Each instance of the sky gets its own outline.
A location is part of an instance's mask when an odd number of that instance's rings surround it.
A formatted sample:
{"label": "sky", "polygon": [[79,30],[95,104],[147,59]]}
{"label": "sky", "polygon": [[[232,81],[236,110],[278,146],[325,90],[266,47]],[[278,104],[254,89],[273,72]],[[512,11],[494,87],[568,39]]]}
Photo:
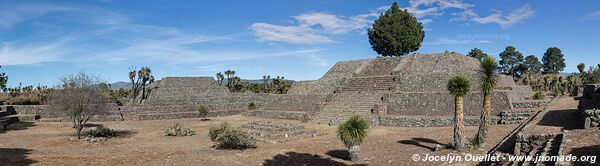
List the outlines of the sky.
{"label": "sky", "polygon": [[[214,76],[217,72],[232,69],[243,79],[260,79],[263,75],[280,76],[295,80],[317,80],[338,61],[373,58],[379,56],[371,49],[366,32],[378,15],[388,9],[394,0],[335,0],[328,1],[316,0],[290,1],[277,0],[243,1],[196,1],[110,0],[66,1],[54,0],[50,1],[0,0],[0,72],[5,72],[9,77],[8,86],[29,85],[56,85],[59,77],[78,72],[95,74],[108,82],[127,81],[129,68],[149,66],[157,79],[168,76]],[[582,62],[588,65],[600,64],[600,1],[523,0],[490,1],[444,0],[411,0],[398,2],[400,7],[410,12],[424,25],[425,38],[418,53],[436,53],[448,50],[465,54],[472,48],[479,48],[488,54],[496,56],[507,46],[512,45],[525,56],[536,55],[540,60],[548,47],[559,47],[565,56],[567,66],[564,72],[575,72],[577,64]]]}

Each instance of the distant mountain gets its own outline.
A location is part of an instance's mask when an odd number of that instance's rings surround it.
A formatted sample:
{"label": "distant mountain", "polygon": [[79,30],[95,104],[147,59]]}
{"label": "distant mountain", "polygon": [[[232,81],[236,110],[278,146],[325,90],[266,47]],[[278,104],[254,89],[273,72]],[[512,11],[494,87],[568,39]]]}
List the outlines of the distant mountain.
{"label": "distant mountain", "polygon": [[562,72],[561,71],[560,76],[565,77],[566,77],[572,74],[573,73],[568,73]]}
{"label": "distant mountain", "polygon": [[122,88],[123,89],[129,89],[131,88],[131,84],[130,82],[118,81],[120,82],[115,82],[111,84],[110,85],[112,90],[117,90]]}

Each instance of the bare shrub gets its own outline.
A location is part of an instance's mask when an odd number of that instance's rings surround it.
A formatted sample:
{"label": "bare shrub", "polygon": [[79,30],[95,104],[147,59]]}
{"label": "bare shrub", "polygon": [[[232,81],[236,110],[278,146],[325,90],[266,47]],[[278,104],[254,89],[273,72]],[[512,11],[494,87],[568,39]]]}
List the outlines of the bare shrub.
{"label": "bare shrub", "polygon": [[70,118],[76,131],[76,134],[79,140],[81,137],[81,132],[85,125],[91,117],[102,111],[106,111],[105,104],[107,100],[96,86],[101,82],[97,77],[81,72],[81,73],[65,76],[60,78],[60,88],[53,92],[50,97],[49,104],[53,110],[63,113]]}
{"label": "bare shrub", "polygon": [[203,105],[201,105],[196,109],[199,115],[202,119],[206,118],[208,114],[209,113],[208,108]]}
{"label": "bare shrub", "polygon": [[218,149],[239,149],[256,148],[256,142],[254,138],[248,133],[239,128],[232,126],[226,123],[219,124],[221,125],[210,127],[208,137],[215,143],[214,147]]}
{"label": "bare shrub", "polygon": [[163,132],[163,135],[166,136],[190,136],[195,135],[195,131],[192,129],[188,127],[182,125],[178,123],[176,123],[176,124],[172,126],[168,126]]}
{"label": "bare shrub", "polygon": [[100,126],[100,127],[97,128],[89,131],[88,134],[89,137],[112,137],[117,136],[118,132],[109,128]]}

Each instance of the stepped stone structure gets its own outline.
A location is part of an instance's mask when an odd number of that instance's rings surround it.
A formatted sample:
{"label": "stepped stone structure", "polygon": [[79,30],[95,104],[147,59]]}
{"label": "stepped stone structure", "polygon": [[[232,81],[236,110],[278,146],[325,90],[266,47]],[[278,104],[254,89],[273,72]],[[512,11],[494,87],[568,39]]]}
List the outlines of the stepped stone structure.
{"label": "stepped stone structure", "polygon": [[[453,115],[454,97],[450,95],[446,88],[448,79],[454,75],[461,74],[469,76],[474,84],[470,92],[465,97],[465,116],[476,118],[482,108],[483,96],[480,90],[479,78],[481,74],[479,70],[479,63],[476,59],[459,54],[446,52],[437,54],[415,54],[403,57],[391,58],[380,58],[337,62],[321,79],[310,81],[301,81],[294,84],[287,94],[246,93],[231,93],[223,86],[218,85],[212,77],[166,77],[159,81],[151,91],[148,99],[140,105],[133,107],[127,115],[133,119],[162,119],[192,117],[197,117],[196,109],[201,106],[207,107],[210,111],[209,116],[218,116],[236,114],[242,112],[252,116],[305,120],[323,124],[337,124],[353,115],[361,115],[377,123],[384,121],[383,125],[390,124],[412,125],[397,120],[405,121],[408,116],[408,120],[418,124],[432,119],[445,119]],[[522,101],[532,96],[531,88],[527,86],[517,86],[510,77],[500,76],[497,87],[492,98],[492,111],[499,116],[501,112],[513,110],[513,101]],[[258,109],[253,111],[248,111],[248,103],[255,103]],[[437,126],[437,124],[419,124],[415,126]],[[447,123],[443,120],[439,124]]]}
{"label": "stepped stone structure", "polygon": [[[108,110],[94,117],[93,121],[122,120],[143,120],[189,118],[200,117],[197,108],[204,107],[209,110],[208,116],[226,116],[236,114],[269,118],[291,119],[333,125],[337,124],[354,115],[360,115],[370,120],[373,124],[410,127],[415,126],[447,126],[453,123],[452,117],[454,110],[454,97],[450,95],[446,88],[448,79],[454,75],[463,74],[471,78],[473,85],[471,90],[465,97],[465,116],[467,125],[477,125],[479,113],[482,109],[483,96],[480,90],[480,79],[479,63],[476,59],[456,53],[447,52],[435,54],[415,54],[403,57],[356,60],[338,62],[324,75],[318,80],[295,82],[287,94],[279,94],[244,92],[231,93],[225,86],[218,85],[212,77],[166,77],[156,82],[148,91],[148,98],[141,103],[129,103],[124,106],[115,103],[109,104]],[[529,86],[517,86],[511,77],[499,76],[496,90],[492,97],[492,110],[498,123],[505,124],[520,123],[539,110],[539,105],[546,104],[527,100],[533,93]],[[61,121],[66,120],[65,116],[49,109],[44,105],[37,106],[3,106],[1,109],[12,113],[7,117],[16,117],[22,121]],[[255,103],[257,110],[249,110],[249,103]]]}

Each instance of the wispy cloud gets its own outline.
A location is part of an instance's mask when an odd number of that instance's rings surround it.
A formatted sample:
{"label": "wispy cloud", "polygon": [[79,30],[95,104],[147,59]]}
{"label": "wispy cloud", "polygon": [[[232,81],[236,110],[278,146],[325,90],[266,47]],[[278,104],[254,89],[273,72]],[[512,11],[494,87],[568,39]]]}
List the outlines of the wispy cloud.
{"label": "wispy cloud", "polygon": [[61,6],[41,4],[28,4],[26,5],[8,6],[0,7],[0,22],[0,27],[5,28],[10,27],[23,21],[46,14],[54,12],[71,11],[72,9],[67,7]]}
{"label": "wispy cloud", "polygon": [[[126,15],[96,8],[53,6],[63,12],[56,17],[75,16],[77,18],[70,18],[71,24],[78,24],[82,26],[69,27],[68,31],[47,32],[42,36],[32,36],[11,40],[4,40],[0,44],[0,65],[22,65],[49,62],[63,62],[81,65],[90,64],[96,65],[101,64],[113,64],[139,62],[145,63],[178,64],[191,64],[203,62],[223,62],[240,61],[264,58],[287,56],[303,56],[312,61],[318,58],[314,55],[322,50],[318,49],[275,50],[265,49],[238,48],[232,49],[221,49],[213,47],[204,47],[208,44],[235,42],[235,35],[205,35],[196,32],[183,30],[178,28],[134,23],[135,21]],[[42,16],[44,12],[40,14],[20,14],[18,21],[5,21],[1,26],[10,27],[20,22]],[[21,7],[20,11],[29,11],[37,7]],[[48,22],[49,27],[64,26]],[[294,29],[288,30],[283,28],[282,32],[294,32]],[[4,13],[1,17],[8,17]],[[322,40],[327,43],[327,38]],[[204,68],[203,71],[211,68]]]}
{"label": "wispy cloud", "polygon": [[507,15],[503,15],[501,11],[496,10],[488,16],[482,17],[474,11],[475,5],[463,2],[459,0],[413,0],[409,1],[409,5],[410,6],[403,8],[410,12],[424,24],[432,23],[438,16],[444,15],[444,13],[449,12],[448,9],[456,9],[461,12],[452,12],[450,13],[456,17],[451,19],[451,21],[469,21],[481,24],[496,23],[503,28],[508,28],[515,24],[532,17],[535,13],[531,6],[527,4],[519,8],[514,10]]}
{"label": "wispy cloud", "polygon": [[600,20],[600,10],[595,10],[597,11],[594,11],[590,13],[589,13],[583,17],[578,20],[583,21],[585,21]]}
{"label": "wispy cloud", "polygon": [[296,44],[310,44],[331,43],[335,43],[335,41],[323,35],[318,31],[306,26],[283,26],[264,23],[254,23],[251,27],[255,32],[258,41],[273,42],[284,42]]}
{"label": "wispy cloud", "polygon": [[336,40],[331,39],[331,35],[336,35],[354,32],[365,33],[372,22],[381,13],[383,8],[381,8],[370,12],[349,17],[340,16],[323,12],[313,12],[303,13],[297,16],[294,16],[294,24],[285,26],[265,23],[255,23],[251,25],[251,29],[255,31],[255,35],[259,41],[274,42],[282,42],[296,44],[311,44],[336,43]]}
{"label": "wispy cloud", "polygon": [[521,22],[526,19],[531,18],[535,13],[535,12],[531,7],[531,6],[527,4],[513,11],[509,14],[505,16],[502,15],[500,11],[496,11],[496,12],[488,16],[484,17],[480,17],[476,15],[472,16],[472,20],[478,23],[484,24],[489,23],[496,23],[500,25],[500,26],[504,28],[508,28],[517,23]]}
{"label": "wispy cloud", "polygon": [[483,40],[465,39],[456,39],[444,37],[440,38],[439,38],[432,42],[426,42],[422,44],[425,45],[455,45],[462,44],[483,43],[491,43],[491,41],[487,40]]}

